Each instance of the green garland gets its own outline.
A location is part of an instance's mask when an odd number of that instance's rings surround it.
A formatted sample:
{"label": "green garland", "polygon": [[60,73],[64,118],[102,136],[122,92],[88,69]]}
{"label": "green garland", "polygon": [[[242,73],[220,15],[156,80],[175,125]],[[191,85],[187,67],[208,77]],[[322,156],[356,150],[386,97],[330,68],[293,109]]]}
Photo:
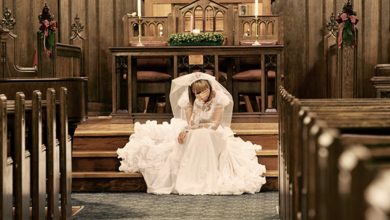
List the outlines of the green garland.
{"label": "green garland", "polygon": [[215,46],[222,45],[224,41],[224,37],[222,34],[218,33],[202,33],[198,34],[188,33],[180,33],[176,34],[171,34],[168,40],[169,45],[174,46]]}

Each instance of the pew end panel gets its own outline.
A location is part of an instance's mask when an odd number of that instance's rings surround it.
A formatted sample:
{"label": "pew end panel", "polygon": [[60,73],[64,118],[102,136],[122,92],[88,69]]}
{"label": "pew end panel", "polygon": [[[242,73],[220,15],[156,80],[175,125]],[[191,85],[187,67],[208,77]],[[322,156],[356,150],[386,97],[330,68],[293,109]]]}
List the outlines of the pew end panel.
{"label": "pew end panel", "polygon": [[[31,99],[32,97],[31,91],[35,90],[46,91],[47,88],[54,88],[60,95],[60,88],[65,86],[68,90],[68,104],[69,134],[73,137],[74,132],[78,123],[86,120],[87,116],[87,91],[88,93],[87,84],[87,78],[79,77],[81,78],[47,78],[41,79],[37,78],[25,79],[4,79],[0,80],[0,94],[4,94],[9,97],[11,97],[18,91],[22,91],[26,94],[26,99]],[[46,99],[46,93],[42,94],[42,99]]]}

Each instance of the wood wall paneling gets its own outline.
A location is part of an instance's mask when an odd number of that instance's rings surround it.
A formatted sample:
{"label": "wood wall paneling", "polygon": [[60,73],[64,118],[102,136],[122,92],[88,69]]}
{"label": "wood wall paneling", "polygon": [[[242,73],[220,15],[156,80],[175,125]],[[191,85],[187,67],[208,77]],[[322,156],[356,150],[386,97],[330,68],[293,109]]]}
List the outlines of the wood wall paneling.
{"label": "wood wall paneling", "polygon": [[363,74],[359,75],[362,82],[357,82],[362,86],[358,89],[363,96],[373,96],[375,91],[371,83],[370,84],[370,79],[373,75],[374,70],[374,66],[378,63],[378,55],[379,37],[379,33],[378,29],[380,28],[379,23],[380,14],[379,3],[381,1],[362,1],[365,3],[363,9],[364,20],[362,20],[364,27],[364,34],[363,38],[359,43],[363,44],[363,51],[362,51],[364,58]]}
{"label": "wood wall paneling", "polygon": [[381,14],[382,16],[380,22],[380,26],[383,31],[382,30],[380,38],[382,45],[380,49],[380,60],[384,63],[390,63],[390,13],[390,1],[386,0],[382,0],[381,3],[380,10],[381,8]]}
{"label": "wood wall paneling", "polygon": [[306,88],[302,88],[302,96],[309,96],[312,94],[305,94],[305,91],[309,91],[317,89],[316,97],[322,97],[326,96],[327,92],[326,79],[326,73],[324,67],[325,62],[323,54],[324,43],[323,38],[323,14],[318,12],[324,11],[323,5],[317,1],[312,1],[308,0],[306,8],[307,8],[307,40],[308,44],[306,50],[307,57],[306,66],[307,72],[304,78],[303,84]]}
{"label": "wood wall paneling", "polygon": [[[122,37],[123,33],[122,18],[126,13],[136,11],[138,1],[132,0],[113,0],[109,1],[87,0],[74,1],[70,0],[0,0],[3,11],[6,6],[11,9],[17,22],[15,26],[14,33],[18,35],[17,64],[21,66],[32,66],[36,42],[36,33],[39,27],[38,17],[46,1],[59,24],[58,40],[63,43],[69,43],[69,38],[71,34],[71,25],[76,14],[80,17],[81,21],[85,28],[83,34],[86,39],[83,44],[85,67],[85,72],[89,79],[89,101],[110,110],[111,100],[111,68],[110,70],[111,60],[108,48],[112,46],[123,46]],[[321,2],[308,0],[275,0],[271,9],[283,15],[285,51],[285,76],[286,88],[300,97],[326,97],[326,81],[327,65],[324,37],[327,33],[326,26],[331,12],[338,14],[346,0],[326,0]],[[390,2],[386,0],[370,1],[353,0],[354,8],[357,12],[360,20],[358,24],[359,33],[357,70],[361,80],[359,84],[359,95],[366,97],[373,93],[372,85],[368,81],[372,75],[374,65],[378,63],[390,63],[390,28],[389,23],[390,17]],[[217,0],[217,2],[228,4],[251,4],[254,0]],[[192,0],[166,0],[168,3],[188,3]],[[152,2],[161,2],[165,0],[147,0],[145,3],[145,7]],[[267,6],[263,5],[264,11],[272,10]]]}
{"label": "wood wall paneling", "polygon": [[99,55],[98,59],[99,71],[99,85],[98,87],[100,91],[99,98],[104,103],[111,103],[111,56],[108,48],[113,46],[114,40],[114,32],[113,28],[114,26],[114,22],[113,18],[115,18],[114,13],[114,1],[98,1],[98,25],[99,47]]}
{"label": "wood wall paneling", "polygon": [[86,27],[86,36],[87,38],[85,56],[85,62],[87,66],[86,73],[88,77],[89,81],[88,86],[89,102],[99,102],[99,96],[98,81],[99,71],[97,59],[98,52],[99,46],[99,39],[97,31],[98,21],[96,0],[86,0],[86,6],[87,20],[85,21]]}
{"label": "wood wall paneling", "polygon": [[[332,70],[333,67],[328,67],[326,58],[327,54],[325,50],[324,37],[328,33],[326,29],[326,25],[332,12],[336,15],[342,11],[345,0],[326,0],[321,3],[308,0],[285,0],[282,12],[284,16],[284,30],[285,48],[286,54],[285,58],[286,76],[286,84],[292,92],[300,97],[314,98],[319,97],[326,97],[327,91],[321,86],[312,86],[315,85],[321,85],[327,81],[326,76],[328,70]],[[355,0],[352,1],[354,8],[360,21],[357,26],[358,30],[357,65],[357,73],[359,78],[358,85],[358,97],[372,97],[374,93],[373,87],[369,81],[372,76],[374,64],[383,63],[390,63],[389,58],[390,48],[389,43],[390,29],[389,24],[390,4],[388,0],[374,1],[365,1]]]}

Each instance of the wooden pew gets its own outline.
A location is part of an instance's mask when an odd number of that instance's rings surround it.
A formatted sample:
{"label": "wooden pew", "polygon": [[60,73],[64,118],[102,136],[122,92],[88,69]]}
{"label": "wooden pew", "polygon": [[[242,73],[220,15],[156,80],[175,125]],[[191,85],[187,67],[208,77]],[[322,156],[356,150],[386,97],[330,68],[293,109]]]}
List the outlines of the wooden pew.
{"label": "wooden pew", "polygon": [[14,179],[15,185],[14,193],[15,197],[15,219],[29,219],[30,193],[30,152],[26,150],[25,135],[25,98],[24,93],[18,92],[15,99],[14,136],[15,164],[14,169],[15,175]]}
{"label": "wooden pew", "polygon": [[47,219],[59,219],[59,215],[60,217],[58,206],[60,186],[60,181],[59,154],[59,147],[57,143],[56,132],[56,122],[55,89],[48,89],[46,95],[47,104],[46,102],[47,113],[46,118],[47,125],[46,129],[47,147],[47,193],[48,197],[47,206]]}
{"label": "wooden pew", "polygon": [[[48,89],[46,95],[47,100],[42,102],[41,98],[42,94],[38,91],[33,92],[33,101],[29,100],[25,101],[23,93],[18,93],[16,101],[9,100],[7,103],[5,96],[1,94],[2,108],[5,108],[4,112],[8,113],[8,118],[15,117],[15,122],[22,121],[18,123],[11,125],[16,131],[10,134],[15,136],[13,144],[11,141],[11,147],[16,146],[26,146],[26,137],[18,138],[25,135],[22,131],[27,127],[32,130],[32,141],[28,142],[31,146],[32,156],[31,171],[33,174],[31,177],[31,185],[32,195],[28,194],[30,187],[30,180],[29,175],[30,167],[30,163],[25,161],[29,159],[22,160],[26,169],[19,169],[15,175],[23,171],[22,177],[26,178],[21,181],[15,178],[15,219],[22,219],[29,218],[30,197],[32,200],[32,219],[45,219],[46,194],[47,192],[47,219],[70,219],[72,214],[71,206],[71,139],[68,134],[67,111],[67,92],[66,88],[61,88],[60,93],[60,101],[56,102],[54,89]],[[8,219],[10,213],[12,214],[12,177],[1,181],[8,187],[3,187],[4,192],[1,199],[6,211],[2,212],[4,219]],[[15,161],[22,159],[23,148],[19,147],[20,149],[16,151]],[[3,146],[2,156],[7,156],[7,138],[1,141],[5,143],[5,149]],[[7,137],[7,126],[2,126],[4,135],[1,137]],[[59,115],[59,123],[56,122],[56,109],[59,109]],[[11,202],[6,203],[3,201],[10,201],[6,193],[11,191]],[[61,214],[59,208],[59,195],[61,195]],[[21,114],[24,112],[23,108],[27,109],[27,114]],[[7,124],[7,117],[1,122]],[[14,145],[14,143],[22,143],[18,145]],[[20,198],[22,194],[24,196],[22,200]],[[7,190],[10,185],[11,190]],[[46,143],[47,149],[43,143]],[[41,120],[45,121],[44,125]],[[10,164],[9,158],[7,163]]]}
{"label": "wooden pew", "polygon": [[[301,114],[301,121],[302,119],[302,110],[300,113],[300,105],[296,104],[300,101],[282,89],[280,90],[284,102],[281,103],[281,124],[280,128],[281,158],[281,172],[281,176],[283,175],[287,181],[281,184],[281,207],[282,213],[281,217],[284,219],[295,218],[299,218],[306,219],[311,213],[303,213],[304,216],[299,212],[302,208],[299,203],[301,198],[297,197],[302,192],[297,192],[301,186],[300,179],[302,175],[302,168],[298,166],[300,162],[299,158],[307,161],[309,158],[313,159],[314,157],[307,154],[298,155],[303,152],[294,148],[301,146],[302,141],[297,136],[302,129],[302,124],[296,124],[298,112]],[[377,116],[366,116],[375,119],[380,113],[381,110],[388,111],[390,107],[384,108],[379,107],[384,104],[382,99],[380,102],[373,100],[362,100],[358,101],[355,99],[353,100],[333,100],[330,104],[334,107],[322,107],[326,104],[329,105],[329,99],[320,101],[316,100],[311,100],[305,103],[310,106],[322,105],[318,110],[322,108],[328,108],[326,111],[338,109],[333,106],[351,105],[356,105],[360,102],[363,105],[377,105],[374,109],[371,107],[365,107],[367,111],[373,110],[377,107],[382,108],[375,111],[378,111]],[[344,107],[345,109],[336,114],[337,118],[341,117],[346,111],[356,111],[350,107]],[[377,126],[389,125],[389,122],[378,121]],[[307,194],[307,187],[309,186],[313,187],[313,183],[302,190],[303,194]],[[310,124],[313,121],[306,117],[306,123]],[[305,132],[302,133],[308,135],[310,130],[308,126]],[[358,126],[364,125],[364,123],[355,123],[355,127]],[[323,117],[328,118],[334,113],[327,115],[322,115]],[[359,114],[351,113],[356,115],[355,119],[360,118]],[[293,132],[289,133],[285,131],[294,131],[298,131],[293,134]],[[303,203],[303,205],[309,205],[312,203],[308,202],[307,203]],[[311,174],[315,166],[311,167]],[[310,192],[311,195],[315,195],[315,193]],[[290,179],[290,175],[295,175]],[[304,206],[303,209],[309,210]],[[316,210],[314,207],[310,210]],[[300,216],[295,216],[297,214]]]}
{"label": "wooden pew", "polygon": [[[312,152],[308,157],[313,159],[307,163],[310,173],[303,177],[306,179],[309,198],[307,203],[312,205],[308,207],[308,211],[313,210],[315,213],[315,219],[343,219],[339,214],[344,210],[340,204],[341,200],[339,188],[340,162],[340,158],[344,151],[348,149],[350,144],[364,144],[370,148],[373,146],[378,147],[380,143],[384,147],[390,146],[390,136],[376,135],[372,134],[366,135],[362,135],[365,133],[385,132],[389,130],[389,125],[385,128],[378,128],[373,122],[372,126],[349,128],[343,132],[343,128],[333,129],[326,128],[326,126],[315,123],[312,128],[319,132],[312,132],[308,142],[308,147]],[[367,176],[361,176],[360,182],[367,181]],[[360,191],[354,191],[357,195],[361,193]],[[360,134],[352,134],[355,132]]]}
{"label": "wooden pew", "polygon": [[71,219],[72,215],[72,205],[71,201],[72,183],[72,140],[68,132],[68,111],[67,101],[68,91],[66,88],[62,88],[60,92],[60,138],[59,136],[60,142],[60,174],[61,172],[60,181],[61,207],[61,219]]}
{"label": "wooden pew", "polygon": [[46,193],[46,147],[43,143],[42,136],[43,132],[42,123],[42,95],[40,91],[34,90],[32,98],[32,162],[32,188],[31,186],[32,194],[32,219],[45,219]]}
{"label": "wooden pew", "polygon": [[[390,129],[390,120],[378,120],[378,118],[389,117],[390,115],[390,111],[374,113],[370,112],[371,109],[366,110],[361,106],[361,112],[349,112],[347,109],[344,113],[344,116],[326,112],[315,112],[315,114],[308,114],[302,121],[302,133],[301,144],[297,146],[297,152],[301,152],[301,154],[295,153],[293,157],[290,161],[302,161],[301,166],[292,166],[292,173],[297,172],[302,174],[302,176],[295,179],[297,187],[296,188],[297,190],[302,189],[300,193],[297,193],[299,198],[297,200],[301,199],[302,218],[318,219],[316,203],[316,192],[318,184],[315,177],[319,173],[317,164],[319,151],[316,142],[318,139],[322,128],[327,126],[337,129],[340,133],[347,132],[352,133],[356,132],[360,134],[378,132],[385,132]],[[332,166],[338,162],[335,161],[327,163]],[[339,106],[339,112],[344,106]],[[359,119],[365,118],[364,123]],[[324,120],[320,124],[318,120]]]}
{"label": "wooden pew", "polygon": [[[340,155],[339,162],[340,172],[339,170],[338,185],[339,191],[338,206],[340,211],[334,215],[336,218],[343,219],[365,219],[365,213],[368,208],[364,193],[368,186],[373,180],[376,174],[382,171],[390,169],[390,137],[385,143],[373,145],[356,145],[348,146],[344,152]],[[351,158],[353,159],[355,163],[351,165]]]}
{"label": "wooden pew", "polygon": [[1,146],[0,155],[0,179],[1,177],[0,186],[0,219],[12,219],[12,203],[13,199],[12,197],[13,187],[12,183],[13,175],[12,168],[13,170],[13,161],[9,155],[7,143],[7,103],[6,105],[7,100],[6,96],[0,94],[0,142]]}
{"label": "wooden pew", "polygon": [[[69,97],[72,97],[72,99],[68,99],[68,110],[67,108],[69,127],[69,133],[72,137],[78,123],[86,120],[87,116],[88,91],[87,86],[87,78],[79,77],[81,78],[41,78],[19,79],[0,79],[0,94],[4,94],[8,97],[14,97],[16,92],[21,91],[25,93],[27,99],[32,99],[31,92],[35,90],[45,91],[49,88],[54,88],[59,95],[61,87],[66,87],[68,92]],[[42,93],[42,99],[46,99],[46,93]]]}
{"label": "wooden pew", "polygon": [[390,219],[390,213],[389,208],[390,204],[383,204],[382,200],[378,200],[378,194],[383,195],[388,199],[390,194],[390,188],[388,187],[390,184],[390,169],[387,169],[380,172],[370,184],[365,191],[365,198],[367,203],[366,218],[369,219],[376,219],[385,218]]}

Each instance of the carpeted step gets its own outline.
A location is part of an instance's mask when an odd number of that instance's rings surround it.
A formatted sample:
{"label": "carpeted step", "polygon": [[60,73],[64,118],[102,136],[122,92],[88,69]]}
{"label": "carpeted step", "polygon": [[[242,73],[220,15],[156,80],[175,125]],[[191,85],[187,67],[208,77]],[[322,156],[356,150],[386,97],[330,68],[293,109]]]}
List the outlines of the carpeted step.
{"label": "carpeted step", "polygon": [[[146,185],[141,173],[110,172],[72,172],[73,179],[72,188],[73,192],[142,192],[146,191]],[[275,170],[270,170],[272,171],[267,171],[266,175],[267,183],[262,187],[262,191],[272,191],[278,189],[278,182],[277,177],[279,172]]]}
{"label": "carpeted step", "polygon": [[[77,172],[81,172],[83,171],[87,172],[102,171],[118,171],[120,163],[117,155],[116,151],[73,151],[72,156],[72,167],[73,171]],[[278,152],[275,150],[258,150],[256,152],[258,159],[259,163],[265,165],[268,170],[277,170],[278,160]]]}

